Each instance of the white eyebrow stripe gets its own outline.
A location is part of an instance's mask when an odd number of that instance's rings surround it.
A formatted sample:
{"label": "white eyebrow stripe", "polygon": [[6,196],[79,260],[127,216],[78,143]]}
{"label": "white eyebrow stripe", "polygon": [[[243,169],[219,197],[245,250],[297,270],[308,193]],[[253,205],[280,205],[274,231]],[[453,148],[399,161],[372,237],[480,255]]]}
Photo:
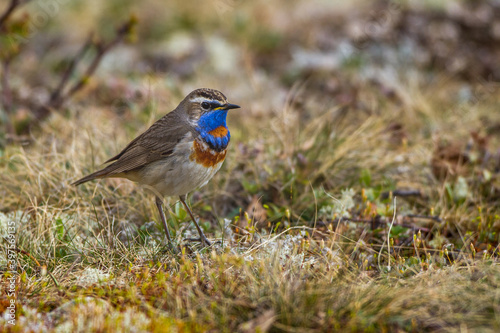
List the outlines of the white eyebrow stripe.
{"label": "white eyebrow stripe", "polygon": [[204,97],[197,97],[190,99],[190,102],[194,103],[195,102],[200,102],[200,103],[205,101],[211,103],[216,103],[220,105],[223,105],[220,101],[216,100],[209,99]]}
{"label": "white eyebrow stripe", "polygon": [[207,101],[207,99],[203,97],[198,97],[190,99],[190,102],[200,102]]}
{"label": "white eyebrow stripe", "polygon": [[190,102],[203,102],[205,101],[209,102],[213,101],[204,97],[197,97],[192,99],[191,98]]}

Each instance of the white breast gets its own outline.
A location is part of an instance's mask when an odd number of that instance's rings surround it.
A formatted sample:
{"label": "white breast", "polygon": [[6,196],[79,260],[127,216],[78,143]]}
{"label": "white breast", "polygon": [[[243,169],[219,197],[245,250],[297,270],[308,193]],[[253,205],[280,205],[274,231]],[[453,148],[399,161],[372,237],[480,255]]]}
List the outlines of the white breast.
{"label": "white breast", "polygon": [[140,176],[130,180],[137,181],[144,186],[153,188],[156,193],[162,196],[177,196],[186,194],[196,189],[205,185],[215,175],[222,165],[223,161],[211,167],[206,167],[189,158],[192,152],[193,144],[188,136],[182,141],[180,142],[172,154],[164,159],[152,163],[140,171]]}

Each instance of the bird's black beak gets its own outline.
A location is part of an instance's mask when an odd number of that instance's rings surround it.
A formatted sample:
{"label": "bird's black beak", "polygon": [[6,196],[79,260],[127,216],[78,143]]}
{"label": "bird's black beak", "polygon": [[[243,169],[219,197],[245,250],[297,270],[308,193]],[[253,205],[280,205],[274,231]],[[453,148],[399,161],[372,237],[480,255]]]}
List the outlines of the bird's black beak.
{"label": "bird's black beak", "polygon": [[240,108],[240,106],[233,104],[228,103],[228,105],[227,103],[224,107],[225,110],[235,109]]}

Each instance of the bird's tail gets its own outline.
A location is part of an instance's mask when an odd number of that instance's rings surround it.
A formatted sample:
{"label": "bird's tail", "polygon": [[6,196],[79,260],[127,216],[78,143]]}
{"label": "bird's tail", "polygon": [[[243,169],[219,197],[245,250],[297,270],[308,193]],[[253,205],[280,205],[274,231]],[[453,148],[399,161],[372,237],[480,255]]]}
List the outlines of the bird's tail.
{"label": "bird's tail", "polygon": [[95,179],[103,178],[107,174],[107,170],[106,169],[102,169],[80,179],[70,184],[76,186]]}

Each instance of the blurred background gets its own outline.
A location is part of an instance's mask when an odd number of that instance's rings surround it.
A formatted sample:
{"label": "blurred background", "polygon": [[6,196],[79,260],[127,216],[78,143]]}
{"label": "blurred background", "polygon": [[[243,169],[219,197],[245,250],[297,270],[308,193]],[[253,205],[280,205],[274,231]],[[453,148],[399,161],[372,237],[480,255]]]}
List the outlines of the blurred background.
{"label": "blurred background", "polygon": [[[273,323],[276,330],[291,331],[290,327],[329,328],[339,330],[412,330],[419,325],[425,330],[461,330],[468,327],[498,327],[498,259],[500,223],[500,1],[435,0],[431,1],[237,0],[142,0],[0,0],[0,236],[7,237],[7,222],[16,221],[16,244],[21,250],[17,259],[27,281],[20,290],[25,308],[39,309],[24,313],[33,322],[52,325],[44,316],[72,300],[79,291],[102,295],[114,305],[146,299],[152,307],[131,308],[130,316],[148,316],[146,327],[191,323],[192,327],[242,329],[254,318]],[[174,109],[187,93],[202,86],[222,90],[230,102],[243,106],[227,116],[232,139],[224,166],[209,184],[191,195],[193,210],[211,239],[224,240],[214,250],[226,252],[216,257],[201,251],[176,261],[162,250],[165,241],[151,194],[126,180],[112,179],[87,183],[77,189],[68,184],[93,171],[164,114]],[[168,221],[178,243],[196,233],[181,205],[172,198]],[[102,277],[124,292],[125,299],[93,287]],[[392,281],[415,276],[423,277],[417,293],[411,284],[418,280]],[[479,261],[491,268],[491,280],[485,279],[487,269],[472,270]],[[427,278],[434,275],[433,290]]]}
{"label": "blurred background", "polygon": [[[230,97],[246,103],[245,114],[268,117],[281,110],[287,98],[296,98],[299,90],[307,90],[308,103],[352,106],[370,111],[381,108],[356,97],[360,86],[381,90],[390,99],[405,99],[402,85],[425,85],[443,78],[463,83],[457,90],[456,99],[465,102],[480,98],[483,92],[476,92],[476,84],[486,87],[500,79],[499,58],[500,23],[498,1],[376,1],[368,3],[359,1],[276,1],[270,4],[264,1],[212,0],[202,4],[192,1],[145,1],[138,3],[132,1],[18,0],[19,5],[2,27],[1,54],[4,64],[9,62],[9,96],[3,91],[3,106],[17,114],[18,120],[12,120],[17,132],[23,132],[21,120],[33,112],[33,106],[50,105],[51,94],[56,91],[61,78],[87,41],[92,44],[71,73],[72,79],[84,78],[87,68],[95,58],[98,46],[116,42],[97,63],[92,77],[71,101],[80,105],[84,102],[111,106],[117,111],[133,108],[144,108],[144,103],[157,103],[167,110],[177,103],[165,91],[181,96],[198,86],[212,87],[228,92]],[[10,5],[10,0],[4,0],[0,8],[4,12]],[[131,22],[121,35],[116,30]]]}

